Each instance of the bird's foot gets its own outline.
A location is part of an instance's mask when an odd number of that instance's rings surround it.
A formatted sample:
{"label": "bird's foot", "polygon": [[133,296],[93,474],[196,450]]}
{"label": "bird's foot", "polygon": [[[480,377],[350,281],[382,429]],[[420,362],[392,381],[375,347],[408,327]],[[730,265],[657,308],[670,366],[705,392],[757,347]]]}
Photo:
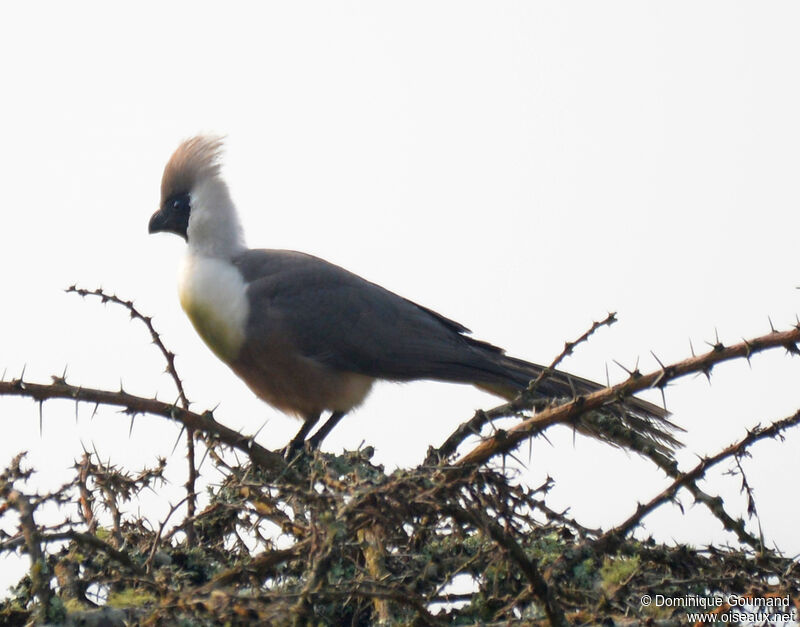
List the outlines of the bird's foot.
{"label": "bird's foot", "polygon": [[288,462],[293,461],[300,456],[306,454],[310,454],[318,449],[318,445],[310,440],[297,440],[293,439],[284,447],[278,451],[284,458]]}

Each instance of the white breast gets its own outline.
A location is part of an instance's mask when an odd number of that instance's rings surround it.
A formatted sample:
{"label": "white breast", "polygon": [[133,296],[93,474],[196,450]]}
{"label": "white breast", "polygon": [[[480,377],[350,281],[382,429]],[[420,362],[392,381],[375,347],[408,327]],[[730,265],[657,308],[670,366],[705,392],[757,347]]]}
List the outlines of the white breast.
{"label": "white breast", "polygon": [[230,362],[235,359],[245,339],[245,328],[249,311],[249,305],[246,292],[246,283],[236,267],[227,260],[190,253],[184,259],[179,278],[179,298],[182,306],[198,333],[217,356],[225,362]]}

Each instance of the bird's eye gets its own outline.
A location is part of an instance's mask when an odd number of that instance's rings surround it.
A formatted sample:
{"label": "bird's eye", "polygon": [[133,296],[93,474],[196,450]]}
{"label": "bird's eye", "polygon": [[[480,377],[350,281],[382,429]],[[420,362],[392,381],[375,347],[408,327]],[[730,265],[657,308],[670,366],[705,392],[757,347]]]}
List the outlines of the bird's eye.
{"label": "bird's eye", "polygon": [[188,211],[190,204],[190,199],[189,194],[185,193],[175,195],[168,200],[168,205],[172,210],[179,211]]}

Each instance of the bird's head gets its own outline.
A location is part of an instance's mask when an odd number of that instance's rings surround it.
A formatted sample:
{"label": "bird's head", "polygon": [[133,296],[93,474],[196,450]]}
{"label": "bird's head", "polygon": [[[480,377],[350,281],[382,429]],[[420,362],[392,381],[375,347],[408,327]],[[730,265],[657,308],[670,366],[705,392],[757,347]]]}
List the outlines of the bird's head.
{"label": "bird's head", "polygon": [[150,233],[163,232],[174,233],[184,238],[192,251],[215,256],[231,256],[244,248],[243,237],[237,214],[226,184],[220,174],[223,143],[220,137],[200,135],[184,141],[175,151],[166,165],[162,176],[160,209],[151,216],[148,229]]}

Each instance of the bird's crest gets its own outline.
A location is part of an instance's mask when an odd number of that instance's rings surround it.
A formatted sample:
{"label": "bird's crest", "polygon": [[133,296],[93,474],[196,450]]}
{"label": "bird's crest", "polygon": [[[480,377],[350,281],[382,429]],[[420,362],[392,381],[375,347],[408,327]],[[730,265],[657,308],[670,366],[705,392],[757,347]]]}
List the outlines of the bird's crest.
{"label": "bird's crest", "polygon": [[208,135],[199,135],[186,140],[175,150],[165,167],[162,178],[161,187],[162,202],[175,194],[190,192],[199,181],[215,178],[220,174],[220,160],[223,148],[223,137]]}

